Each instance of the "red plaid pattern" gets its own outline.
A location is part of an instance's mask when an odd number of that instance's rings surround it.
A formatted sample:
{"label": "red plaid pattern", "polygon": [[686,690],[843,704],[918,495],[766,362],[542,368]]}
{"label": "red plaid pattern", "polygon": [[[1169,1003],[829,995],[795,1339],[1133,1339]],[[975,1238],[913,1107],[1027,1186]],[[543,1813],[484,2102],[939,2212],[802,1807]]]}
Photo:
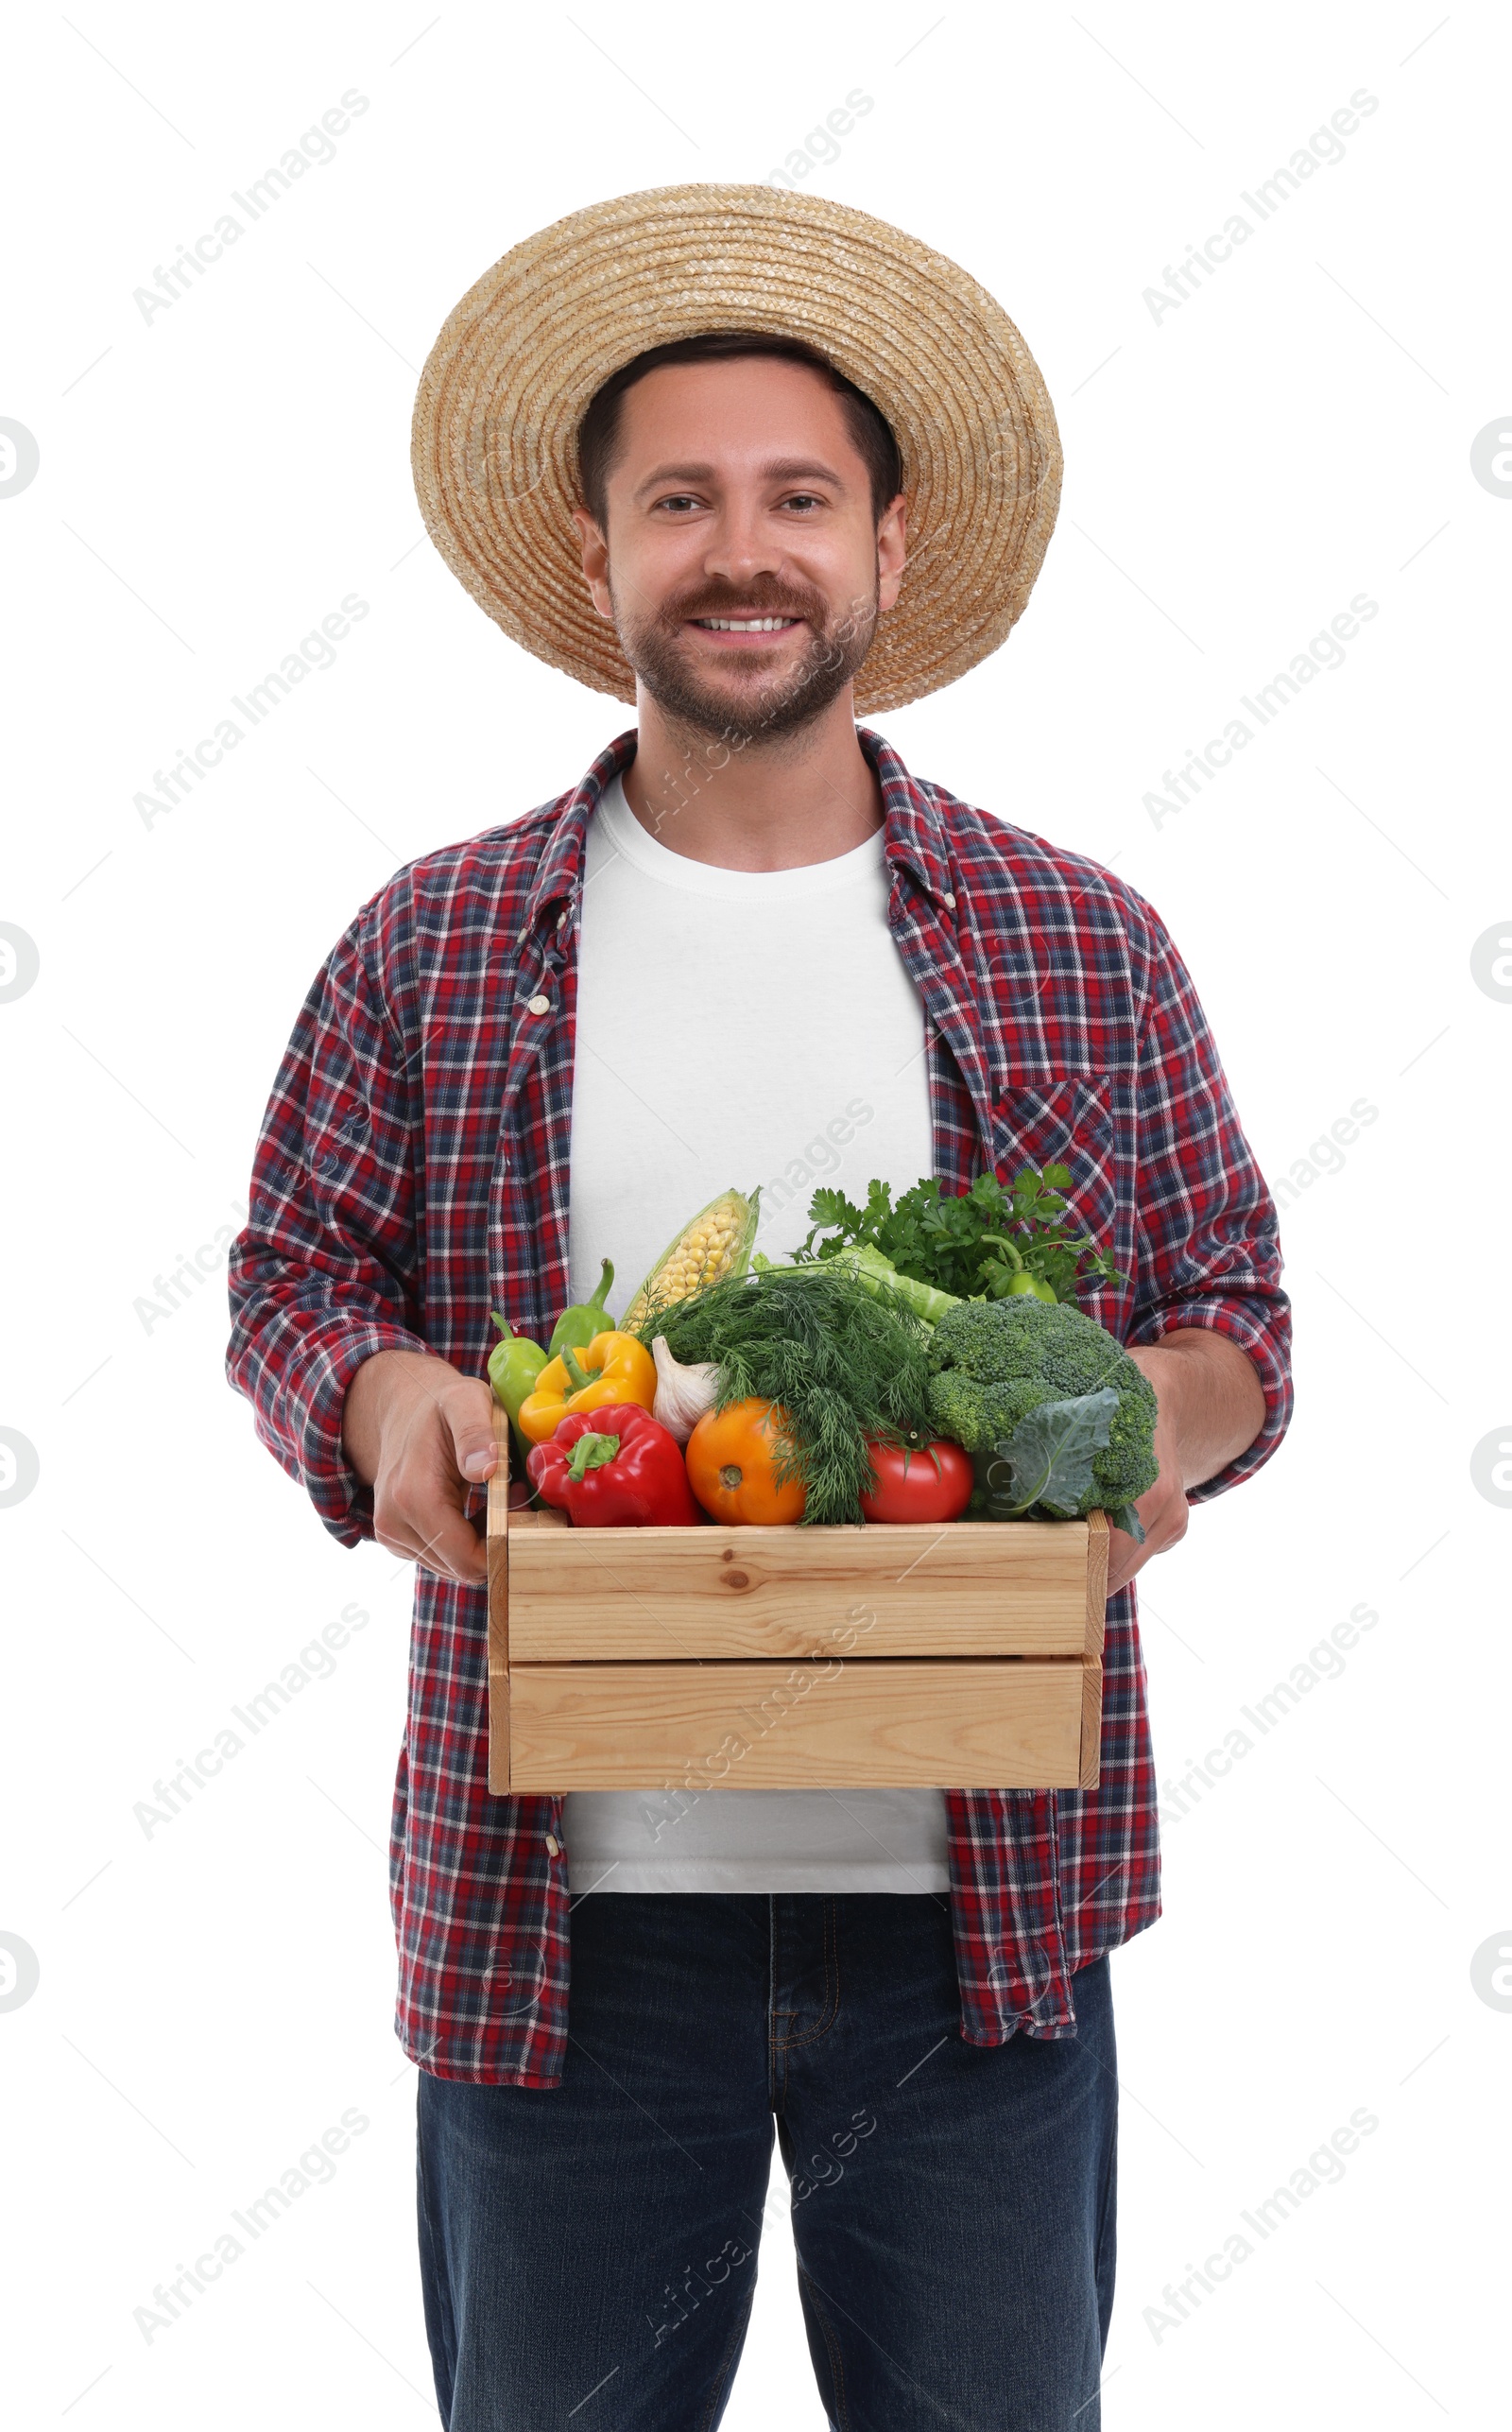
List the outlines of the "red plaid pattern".
{"label": "red plaid pattern", "polygon": [[[232,1255],[230,1378],[253,1403],[259,1433],[344,1544],[371,1535],[371,1500],[341,1451],[342,1397],[358,1365],[385,1346],[429,1350],[483,1377],[494,1307],[541,1340],[568,1297],[568,1194],[578,908],[587,825],[603,787],[634,755],[633,730],[604,751],[576,788],[522,819],[404,868],[362,909],[313,984],[278,1075],[255,1159],[249,1222]],[[949,1186],[1057,1158],[1070,1167],[1073,1210],[1131,1279],[1084,1303],[1122,1341],[1149,1345],[1177,1324],[1221,1331],[1249,1354],[1264,1388],[1266,1420],[1253,1445],[1188,1498],[1202,1502],[1252,1475],[1277,1448],[1291,1417],[1290,1327],[1274,1206],[1245,1139],[1190,976],[1152,906],[1104,868],[915,780],[879,735],[859,734],[884,790],[892,935],[925,1005],[936,1172]],[[408,1717],[391,1826],[391,1893],[399,1953],[398,2034],[413,2061],[440,2077],[549,2088],[559,2080],[568,2019],[569,1906],[558,1797],[490,1797],[487,1787],[486,1595],[417,1572]],[[1156,1800],[1133,1587],[1108,1602],[1100,1785],[1089,1793],[948,1792],[951,1898],[964,2038],[981,2044],[1074,2032],[1074,1972],[1154,1921],[1160,1910]]]}

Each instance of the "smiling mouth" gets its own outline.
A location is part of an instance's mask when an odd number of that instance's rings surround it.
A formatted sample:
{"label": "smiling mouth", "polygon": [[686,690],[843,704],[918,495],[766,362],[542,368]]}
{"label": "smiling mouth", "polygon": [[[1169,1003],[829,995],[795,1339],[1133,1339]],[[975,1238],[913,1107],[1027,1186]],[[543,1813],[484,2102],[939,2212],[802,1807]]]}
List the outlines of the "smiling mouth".
{"label": "smiling mouth", "polygon": [[744,633],[764,633],[783,631],[800,623],[801,619],[791,616],[769,616],[748,618],[697,617],[689,620],[698,628],[707,631]]}

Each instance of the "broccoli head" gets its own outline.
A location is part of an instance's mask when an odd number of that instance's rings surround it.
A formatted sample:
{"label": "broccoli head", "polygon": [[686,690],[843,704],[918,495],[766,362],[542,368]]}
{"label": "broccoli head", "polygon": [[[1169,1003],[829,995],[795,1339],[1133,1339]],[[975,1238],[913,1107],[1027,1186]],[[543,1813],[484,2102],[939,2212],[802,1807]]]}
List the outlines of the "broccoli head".
{"label": "broccoli head", "polygon": [[929,1406],[934,1423],[973,1456],[1010,1437],[1021,1419],[1041,1403],[1077,1397],[1109,1386],[1119,1394],[1107,1445],[1093,1456],[1091,1485],[1079,1509],[1115,1511],[1133,1503],[1155,1484],[1159,1474],[1153,1444],[1158,1400],[1146,1375],[1105,1329],[1072,1303],[1050,1303],[1027,1296],[994,1302],[964,1302],[945,1315],[933,1331]]}

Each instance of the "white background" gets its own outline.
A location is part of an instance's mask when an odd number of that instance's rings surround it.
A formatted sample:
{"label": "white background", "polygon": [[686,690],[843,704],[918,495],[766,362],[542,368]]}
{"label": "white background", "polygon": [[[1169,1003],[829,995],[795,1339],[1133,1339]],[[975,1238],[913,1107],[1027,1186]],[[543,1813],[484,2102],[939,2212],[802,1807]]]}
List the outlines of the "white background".
{"label": "white background", "polygon": [[[1472,975],[1472,945],[1512,911],[1497,699],[1511,498],[1473,477],[1471,442],[1512,405],[1504,319],[1504,23],[1431,0],[1325,8],[424,8],[102,9],[13,19],[6,87],[8,332],[0,411],[36,435],[41,471],[1,504],[9,821],[0,917],[36,942],[41,975],[1,1005],[8,1140],[1,1422],[36,1448],[41,1482],[3,1509],[6,1823],[0,1927],[38,1955],[38,1990],[2,2009],[7,2419],[17,2426],[421,2423],[433,2410],[412,2229],[414,2076],[391,2037],[393,1964],[383,1845],[404,1702],[409,1576],[387,1556],[330,1542],[222,1382],[223,1261],[169,1318],[146,1318],[159,1278],[237,1218],[266,1092],[305,986],[353,910],[401,862],[556,795],[626,719],[505,643],[421,538],[406,455],[417,371],[453,302],[509,245],[589,200],[669,181],[763,179],[857,87],[875,104],[809,182],[940,246],[1002,299],[1043,366],[1065,439],[1062,520],[1027,616],[999,657],[883,727],[919,773],[1112,867],[1154,901],[1193,967],[1255,1153],[1275,1182],[1361,1096],[1378,1118],[1281,1216],[1297,1332],[1295,1425],[1261,1478],[1208,1508],[1142,1581],[1158,1759],[1174,1778],[1361,1602],[1380,1616],[1347,1661],[1166,1833],[1165,1920],[1114,1960],[1124,2083],[1120,2284],[1104,2400],[1109,2424],[1487,2422],[1504,2379],[1504,2090],[1512,2016],[1472,1988],[1471,1955],[1512,1930],[1502,1791],[1508,1509],[1472,1481],[1473,1449],[1507,1424],[1504,1128],[1508,989]],[[169,2329],[145,2340],[132,2314],[350,2106],[370,2122],[336,2169]],[[351,592],[371,607],[337,651],[178,809],[146,825],[132,800]],[[1380,613],[1195,802],[1157,827],[1142,798],[1362,591]],[[371,1616],[334,1665],[166,1826],[135,1820],[155,1784],[352,1602]],[[769,2216],[755,2318],[728,2423],[820,2427],[782,2219]],[[133,294],[352,87],[370,108],[172,309],[145,321]],[[1143,294],[1362,88],[1380,107],[1196,294],[1157,320]],[[1380,2121],[1349,2164],[1186,2320],[1161,2328],[1162,2295],[1360,2106]]]}

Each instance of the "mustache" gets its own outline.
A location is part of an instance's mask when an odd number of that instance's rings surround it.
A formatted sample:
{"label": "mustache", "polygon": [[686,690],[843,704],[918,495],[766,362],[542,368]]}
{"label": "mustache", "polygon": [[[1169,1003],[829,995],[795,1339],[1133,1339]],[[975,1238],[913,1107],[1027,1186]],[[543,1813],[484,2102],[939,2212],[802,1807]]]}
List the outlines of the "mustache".
{"label": "mustache", "polygon": [[817,631],[823,631],[827,619],[827,604],[821,593],[765,576],[746,586],[703,582],[663,602],[656,621],[667,628],[702,616],[784,615],[806,621]]}

